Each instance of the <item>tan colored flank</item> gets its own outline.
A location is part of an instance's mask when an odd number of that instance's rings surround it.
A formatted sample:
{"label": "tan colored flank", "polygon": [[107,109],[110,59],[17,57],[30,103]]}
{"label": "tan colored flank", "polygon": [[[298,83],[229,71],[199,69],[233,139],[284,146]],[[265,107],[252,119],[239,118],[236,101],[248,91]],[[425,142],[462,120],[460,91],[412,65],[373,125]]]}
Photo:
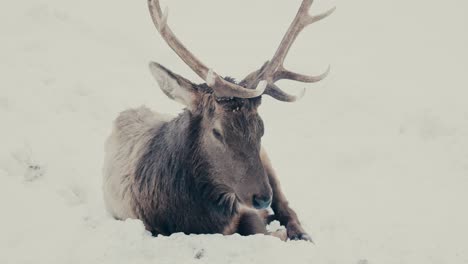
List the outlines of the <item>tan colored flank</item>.
{"label": "tan colored flank", "polygon": [[171,119],[170,117],[153,112],[144,106],[136,109],[130,109],[122,112],[115,121],[113,130],[105,144],[105,158],[103,172],[104,176],[103,189],[104,199],[107,209],[111,215],[118,219],[137,218],[134,212],[134,202],[131,193],[135,171],[139,160],[143,154],[144,148],[149,142],[157,129],[163,124]]}

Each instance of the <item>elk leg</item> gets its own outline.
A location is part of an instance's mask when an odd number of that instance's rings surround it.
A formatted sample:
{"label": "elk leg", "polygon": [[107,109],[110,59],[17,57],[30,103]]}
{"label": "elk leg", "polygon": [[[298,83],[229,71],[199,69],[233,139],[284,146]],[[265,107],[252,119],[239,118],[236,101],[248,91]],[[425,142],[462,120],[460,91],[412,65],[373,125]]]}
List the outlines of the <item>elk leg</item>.
{"label": "elk leg", "polygon": [[256,234],[266,234],[268,233],[266,229],[266,224],[264,219],[262,219],[258,213],[253,211],[245,211],[247,212],[242,212],[239,221],[237,228],[237,232],[241,235],[246,236]]}
{"label": "elk leg", "polygon": [[273,200],[271,206],[274,212],[274,215],[268,217],[268,221],[277,220],[286,227],[287,233],[288,238],[292,240],[303,240],[312,241],[311,237],[308,235],[302,227],[294,210],[290,208],[287,200],[283,192],[282,192],[278,178],[273,168],[266,152],[262,147],[261,154],[261,159],[269,179],[271,187],[273,191]]}
{"label": "elk leg", "polygon": [[266,224],[265,219],[260,213],[253,211],[245,212],[241,213],[238,224],[237,229],[237,233],[244,236],[252,235],[257,234],[265,234],[273,236],[285,241],[287,240],[287,235],[285,230],[280,230],[273,232],[268,232],[266,228]]}

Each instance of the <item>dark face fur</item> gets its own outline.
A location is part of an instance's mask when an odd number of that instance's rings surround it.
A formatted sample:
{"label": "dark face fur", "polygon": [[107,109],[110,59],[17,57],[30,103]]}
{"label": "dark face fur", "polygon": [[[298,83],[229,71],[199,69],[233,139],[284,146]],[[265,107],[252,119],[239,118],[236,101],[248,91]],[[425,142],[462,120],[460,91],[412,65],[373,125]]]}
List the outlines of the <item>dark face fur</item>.
{"label": "dark face fur", "polygon": [[212,174],[216,177],[215,181],[221,184],[228,186],[234,193],[239,202],[248,206],[263,207],[253,200],[255,199],[267,201],[271,200],[272,191],[262,163],[260,159],[261,138],[264,133],[264,127],[263,122],[258,114],[257,109],[261,102],[261,98],[245,99],[234,98],[229,100],[217,100],[214,95],[208,94],[203,102],[202,108],[203,118],[202,124],[204,132],[201,141],[201,148],[207,157],[212,169]]}
{"label": "dark face fur", "polygon": [[210,181],[222,186],[242,204],[259,209],[269,206],[272,196],[272,191],[260,157],[261,141],[264,131],[263,121],[258,114],[257,109],[261,102],[261,97],[248,99],[234,98],[223,100],[217,98],[206,84],[197,85],[157,64],[152,62],[149,67],[164,93],[170,98],[186,105],[194,120],[201,120],[200,126],[199,148],[210,167]]}

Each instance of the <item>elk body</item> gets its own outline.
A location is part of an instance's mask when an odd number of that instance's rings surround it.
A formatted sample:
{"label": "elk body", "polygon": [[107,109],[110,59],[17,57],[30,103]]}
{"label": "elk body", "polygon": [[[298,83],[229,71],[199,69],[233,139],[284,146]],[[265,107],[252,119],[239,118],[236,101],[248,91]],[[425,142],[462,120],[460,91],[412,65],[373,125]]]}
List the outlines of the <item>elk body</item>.
{"label": "elk body", "polygon": [[[280,189],[280,184],[261,142],[264,131],[264,125],[257,111],[264,93],[282,101],[294,101],[299,97],[285,93],[274,84],[282,78],[304,82],[315,82],[324,78],[329,71],[319,76],[306,76],[288,71],[283,66],[283,62],[291,45],[304,27],[331,14],[333,9],[316,17],[308,14],[312,0],[304,0],[295,18],[272,59],[238,83],[228,78],[222,78],[196,58],[176,37],[167,24],[167,12],[163,14],[158,0],[149,0],[148,3],[152,19],[161,36],[183,61],[207,83],[195,84],[154,62],[150,63],[150,70],[162,90],[168,97],[185,105],[186,109],[178,117],[168,117],[144,107],[123,111],[115,121],[113,130],[106,143],[103,190],[107,209],[116,219],[136,218],[142,220],[148,230],[155,234],[167,235],[178,232],[201,234],[206,233],[239,234],[244,235],[266,233],[266,221],[275,219],[285,226],[288,238],[310,240]],[[265,211],[270,205],[275,214],[268,217]]]}

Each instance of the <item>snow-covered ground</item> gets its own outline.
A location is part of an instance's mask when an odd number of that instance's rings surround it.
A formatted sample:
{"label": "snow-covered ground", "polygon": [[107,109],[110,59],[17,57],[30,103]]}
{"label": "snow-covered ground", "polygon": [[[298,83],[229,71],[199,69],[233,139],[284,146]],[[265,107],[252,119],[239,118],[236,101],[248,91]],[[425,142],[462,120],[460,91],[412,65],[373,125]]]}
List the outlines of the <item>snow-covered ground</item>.
{"label": "snow-covered ground", "polygon": [[[358,263],[421,263],[468,263],[468,81],[466,74],[468,67],[468,2],[459,0],[437,1],[320,0],[315,6],[314,13],[335,5],[339,8],[334,15],[306,30],[299,38],[286,62],[289,68],[306,73],[318,73],[331,64],[333,73],[323,82],[314,86],[284,82],[281,86],[292,91],[307,86],[308,92],[303,100],[295,104],[281,103],[266,97],[261,110],[267,129],[264,143],[281,177],[284,190],[315,242],[284,242],[265,236],[244,237],[215,235],[151,237],[138,220],[116,221],[106,214],[101,196],[101,171],[104,141],[118,112],[144,104],[161,112],[176,113],[182,108],[163,95],[147,70],[148,60],[154,60],[195,81],[200,81],[173,53],[159,37],[150,20],[145,1],[121,1],[21,0],[0,3],[0,260],[1,264],[42,263]],[[176,33],[203,61],[220,73],[240,78],[271,57],[301,1],[242,0],[232,1],[208,0],[172,0],[162,2],[170,7],[169,22]]]}

